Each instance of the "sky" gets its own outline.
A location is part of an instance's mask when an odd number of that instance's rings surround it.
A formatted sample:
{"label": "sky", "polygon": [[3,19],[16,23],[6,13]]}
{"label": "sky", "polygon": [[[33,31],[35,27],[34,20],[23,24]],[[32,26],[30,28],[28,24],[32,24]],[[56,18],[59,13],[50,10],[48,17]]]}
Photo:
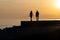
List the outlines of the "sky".
{"label": "sky", "polygon": [[38,10],[40,14],[39,13],[40,19],[60,19],[60,0],[0,0],[0,28],[5,28],[6,25],[20,25],[20,22],[24,20],[27,21],[25,20],[29,20],[29,14],[32,9],[34,15],[33,17],[33,20],[35,20],[35,15],[37,10]]}

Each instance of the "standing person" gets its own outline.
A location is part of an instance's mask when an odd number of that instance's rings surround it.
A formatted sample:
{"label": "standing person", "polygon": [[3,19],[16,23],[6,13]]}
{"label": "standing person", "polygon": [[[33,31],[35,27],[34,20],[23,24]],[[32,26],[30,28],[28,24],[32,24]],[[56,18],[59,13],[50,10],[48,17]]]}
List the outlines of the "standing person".
{"label": "standing person", "polygon": [[36,11],[36,21],[39,21],[39,13],[40,12]]}
{"label": "standing person", "polygon": [[32,18],[33,14],[31,10],[30,15],[30,21],[32,21]]}

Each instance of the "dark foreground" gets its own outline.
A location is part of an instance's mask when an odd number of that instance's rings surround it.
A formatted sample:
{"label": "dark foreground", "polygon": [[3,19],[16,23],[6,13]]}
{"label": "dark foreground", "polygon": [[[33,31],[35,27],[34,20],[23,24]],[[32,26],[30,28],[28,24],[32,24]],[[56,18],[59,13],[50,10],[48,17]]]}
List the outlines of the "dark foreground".
{"label": "dark foreground", "polygon": [[31,21],[22,21],[21,24],[21,26],[14,26],[11,28],[5,28],[4,30],[0,30],[0,40],[21,40],[25,39],[23,40],[28,39],[29,40],[30,38],[30,40],[34,39],[39,40],[37,39],[44,40],[42,39],[46,40],[44,39],[49,40],[53,40],[51,39],[56,40],[58,40],[60,37],[60,21],[36,21],[38,22],[34,21],[33,22]]}

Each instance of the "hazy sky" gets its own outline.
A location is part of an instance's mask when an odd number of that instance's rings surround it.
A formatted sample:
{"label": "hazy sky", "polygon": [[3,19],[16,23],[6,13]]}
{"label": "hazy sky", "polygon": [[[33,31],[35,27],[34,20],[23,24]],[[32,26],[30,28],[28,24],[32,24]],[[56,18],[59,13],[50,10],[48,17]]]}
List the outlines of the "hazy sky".
{"label": "hazy sky", "polygon": [[34,14],[33,19],[35,19],[35,14],[36,10],[38,10],[40,14],[40,18],[43,19],[59,19],[60,17],[60,8],[59,4],[60,6],[60,1],[58,0],[0,0],[0,24],[7,24],[5,25],[11,24],[9,25],[16,24],[14,25],[21,23],[18,21],[24,20],[28,20],[29,18],[29,14],[31,10],[32,10]]}

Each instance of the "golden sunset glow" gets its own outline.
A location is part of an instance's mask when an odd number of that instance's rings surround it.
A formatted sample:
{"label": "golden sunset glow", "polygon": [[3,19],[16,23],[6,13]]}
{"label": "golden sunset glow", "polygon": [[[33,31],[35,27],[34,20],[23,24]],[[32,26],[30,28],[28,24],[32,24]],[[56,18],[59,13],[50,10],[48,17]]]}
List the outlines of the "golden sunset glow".
{"label": "golden sunset glow", "polygon": [[[0,24],[8,25],[6,24],[12,25],[16,25],[17,24],[18,25],[19,24],[21,20],[31,20],[29,18],[29,14],[32,9],[33,12],[33,20],[36,20],[35,16],[36,14],[36,10],[38,10],[40,14],[39,15],[39,19],[42,19],[40,20],[45,19],[60,19],[60,0],[0,0]],[[4,28],[2,27],[0,27],[0,28]],[[13,22],[13,20],[14,20],[14,21]],[[17,20],[17,21],[16,22],[16,20]]]}
{"label": "golden sunset glow", "polygon": [[56,7],[59,8],[60,8],[60,0],[56,0]]}

